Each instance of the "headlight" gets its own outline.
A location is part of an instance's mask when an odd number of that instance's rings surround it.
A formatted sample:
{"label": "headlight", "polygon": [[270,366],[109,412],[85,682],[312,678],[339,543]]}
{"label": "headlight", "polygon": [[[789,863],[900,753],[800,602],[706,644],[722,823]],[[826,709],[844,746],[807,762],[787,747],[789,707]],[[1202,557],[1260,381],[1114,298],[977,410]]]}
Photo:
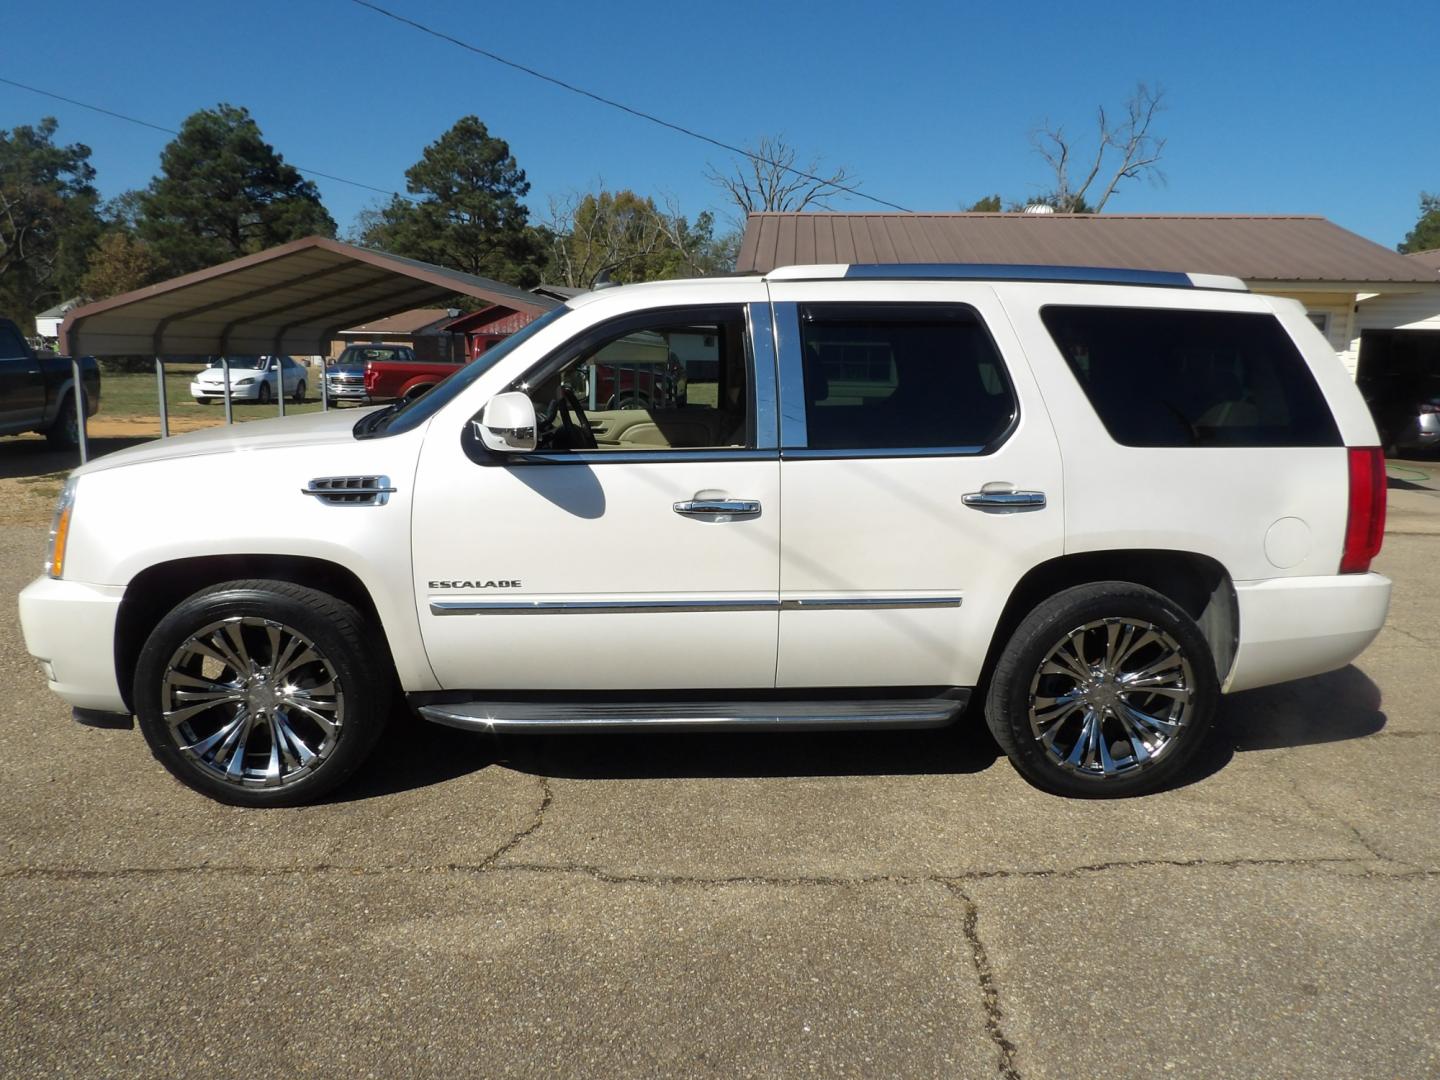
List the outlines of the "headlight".
{"label": "headlight", "polygon": [[238,380],[235,384],[237,386],[244,386],[253,384],[256,381],[254,377],[246,377]]}
{"label": "headlight", "polygon": [[65,484],[59,497],[49,533],[49,550],[45,571],[51,578],[60,579],[63,575],[66,548],[74,506],[77,480],[71,477]]}

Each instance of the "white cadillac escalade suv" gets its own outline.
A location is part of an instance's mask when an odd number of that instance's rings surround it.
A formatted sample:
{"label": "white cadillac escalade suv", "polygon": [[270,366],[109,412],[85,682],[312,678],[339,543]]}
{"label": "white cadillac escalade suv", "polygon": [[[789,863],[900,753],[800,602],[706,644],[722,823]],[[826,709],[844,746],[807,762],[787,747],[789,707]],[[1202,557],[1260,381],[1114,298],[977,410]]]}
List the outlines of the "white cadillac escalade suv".
{"label": "white cadillac escalade suv", "polygon": [[[1132,795],[1174,783],[1204,744],[1221,694],[1324,672],[1357,657],[1384,624],[1391,583],[1368,569],[1382,539],[1385,492],[1377,432],[1356,388],[1296,302],[1250,294],[1233,278],[1043,266],[795,266],[758,276],[628,286],[588,293],[549,313],[416,401],[360,414],[335,412],[213,429],[110,455],[75,471],[60,500],[46,572],[19,597],[27,646],[82,722],[140,727],[155,755],[181,782],[224,802],[258,806],[309,802],[345,780],[373,748],[399,691],[423,719],[478,731],[921,728],[981,715],[1020,773],[1040,788],[1075,796]],[[597,384],[662,351],[688,373],[684,405],[602,407]]]}

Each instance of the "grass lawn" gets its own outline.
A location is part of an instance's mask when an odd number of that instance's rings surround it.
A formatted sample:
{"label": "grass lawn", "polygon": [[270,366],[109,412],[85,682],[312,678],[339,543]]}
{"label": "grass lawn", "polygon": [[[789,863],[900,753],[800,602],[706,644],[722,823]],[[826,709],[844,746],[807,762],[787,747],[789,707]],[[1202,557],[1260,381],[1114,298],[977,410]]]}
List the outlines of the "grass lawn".
{"label": "grass lawn", "polygon": [[[151,371],[143,373],[102,372],[101,398],[98,418],[158,418],[158,388],[155,373]],[[189,418],[224,422],[224,407],[222,401],[208,406],[196,403],[189,393],[189,385],[202,364],[166,364],[167,411],[172,419]],[[233,417],[237,422],[278,416],[278,404],[274,402],[267,406],[234,401]],[[316,369],[307,379],[307,401],[302,405],[286,402],[286,414],[320,411],[318,378],[320,374]]]}

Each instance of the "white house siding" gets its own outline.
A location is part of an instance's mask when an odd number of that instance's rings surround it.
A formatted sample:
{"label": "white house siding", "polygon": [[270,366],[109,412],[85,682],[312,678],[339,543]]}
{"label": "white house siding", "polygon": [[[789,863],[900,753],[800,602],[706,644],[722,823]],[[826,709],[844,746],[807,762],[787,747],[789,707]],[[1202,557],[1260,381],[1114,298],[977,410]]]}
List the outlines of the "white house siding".
{"label": "white house siding", "polygon": [[1354,337],[1351,347],[1358,351],[1360,334],[1365,330],[1395,329],[1440,331],[1440,285],[1418,292],[1390,293],[1361,301],[1355,320]]}
{"label": "white house siding", "polygon": [[1327,339],[1339,358],[1353,378],[1356,370],[1356,358],[1351,346],[1352,340],[1359,337],[1359,331],[1354,328],[1356,294],[1346,292],[1324,293],[1299,289],[1292,291],[1270,287],[1259,287],[1252,284],[1252,291],[1270,295],[1283,296],[1299,300],[1310,314],[1328,314]]}

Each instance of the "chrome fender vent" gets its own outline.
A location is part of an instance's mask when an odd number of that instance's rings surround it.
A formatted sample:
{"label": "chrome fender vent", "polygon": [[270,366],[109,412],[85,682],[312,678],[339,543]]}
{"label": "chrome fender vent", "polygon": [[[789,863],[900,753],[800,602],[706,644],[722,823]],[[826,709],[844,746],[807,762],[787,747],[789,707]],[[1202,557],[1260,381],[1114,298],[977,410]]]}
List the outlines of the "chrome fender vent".
{"label": "chrome fender vent", "polygon": [[315,497],[324,503],[336,505],[384,505],[388,500],[388,496],[396,491],[388,477],[381,475],[360,475],[316,478],[309,481],[302,493]]}

